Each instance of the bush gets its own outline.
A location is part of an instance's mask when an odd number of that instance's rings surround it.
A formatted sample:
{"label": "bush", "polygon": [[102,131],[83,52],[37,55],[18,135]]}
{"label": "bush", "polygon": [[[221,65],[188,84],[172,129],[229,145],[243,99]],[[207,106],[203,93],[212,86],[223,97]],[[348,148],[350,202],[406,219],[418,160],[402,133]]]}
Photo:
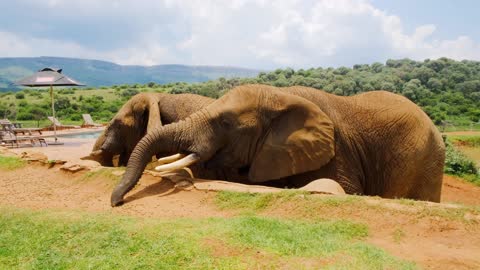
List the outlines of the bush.
{"label": "bush", "polygon": [[471,160],[458,150],[448,141],[446,144],[446,154],[445,167],[444,169],[445,173],[456,175],[460,175],[461,176],[466,174],[477,175],[478,173],[478,169],[476,166],[475,162]]}
{"label": "bush", "polygon": [[139,93],[139,91],[135,89],[127,89],[121,92],[121,96],[125,98],[129,98]]}
{"label": "bush", "polygon": [[20,92],[19,92],[15,94],[15,98],[18,99],[24,99],[25,97],[24,93]]}
{"label": "bush", "polygon": [[36,91],[31,91],[29,94],[31,97],[42,98],[42,94],[40,92]]}

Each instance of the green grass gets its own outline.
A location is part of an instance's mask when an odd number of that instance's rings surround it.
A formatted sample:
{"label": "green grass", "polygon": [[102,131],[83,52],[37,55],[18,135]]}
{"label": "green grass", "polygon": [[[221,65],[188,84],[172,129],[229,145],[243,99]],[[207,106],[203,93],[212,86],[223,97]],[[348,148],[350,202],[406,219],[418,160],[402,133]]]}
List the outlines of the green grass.
{"label": "green grass", "polygon": [[287,256],[326,256],[344,249],[343,245],[348,245],[347,242],[356,239],[362,239],[368,235],[368,231],[366,225],[356,224],[346,221],[319,221],[313,223],[298,221],[273,219],[251,216],[247,217],[234,219],[228,224],[231,228],[232,243],[245,245],[250,248],[259,248],[275,254]]}
{"label": "green grass", "polygon": [[114,173],[116,172],[120,172],[125,170],[125,168],[123,167],[118,167],[116,168],[102,168],[98,170],[86,172],[82,177],[81,180],[87,180],[102,179],[102,180],[106,179],[110,180],[114,184],[121,180],[119,179],[122,178]]}
{"label": "green grass", "polygon": [[296,190],[286,190],[276,193],[248,193],[242,192],[220,191],[215,198],[215,204],[222,209],[234,209],[252,211],[264,210],[287,202],[302,203],[307,202],[312,205],[322,206],[337,206],[351,204],[363,199],[362,197],[356,196],[313,196],[307,192]]}
{"label": "green grass", "polygon": [[479,147],[480,149],[480,136],[476,135],[455,135],[451,136],[448,136],[448,137],[454,144],[459,145],[470,147]]}
{"label": "green grass", "polygon": [[251,193],[245,193],[225,191],[220,191],[216,196],[214,202],[219,208],[237,211],[242,214],[250,215],[253,213],[259,214],[266,213],[275,213],[276,209],[281,209],[280,214],[286,213],[290,216],[299,217],[306,220],[315,221],[323,215],[333,213],[340,211],[345,215],[363,213],[375,213],[379,214],[389,213],[397,215],[405,215],[409,218],[415,217],[419,219],[432,217],[458,221],[468,223],[471,221],[464,217],[468,213],[475,215],[480,215],[480,207],[476,206],[461,205],[451,208],[428,204],[427,202],[407,199],[402,199],[392,200],[390,205],[377,202],[374,198],[362,196],[320,196],[312,194],[298,193],[289,191],[271,194]]}
{"label": "green grass", "polygon": [[0,169],[3,170],[13,170],[21,168],[25,166],[26,162],[23,160],[17,157],[8,156],[4,156],[0,155]]}
{"label": "green grass", "polygon": [[399,228],[398,228],[393,232],[392,236],[395,243],[401,243],[402,240],[405,236],[405,232]]}
{"label": "green grass", "polygon": [[232,209],[259,210],[265,209],[273,203],[279,200],[288,201],[296,197],[301,197],[308,193],[296,190],[287,190],[277,193],[251,193],[237,192],[223,191],[219,192],[215,198],[215,203],[222,209]]}
{"label": "green grass", "polygon": [[[364,242],[369,229],[364,225],[341,220],[318,220],[313,222],[246,216],[232,218],[184,219],[173,219],[165,220],[124,217],[113,215],[97,215],[73,212],[36,211],[0,208],[0,269],[181,269],[249,269],[253,268],[274,269],[279,267],[296,268],[307,268],[303,261],[313,261],[324,267],[331,269],[411,269],[416,267],[413,263],[397,259],[382,250]],[[213,240],[218,246],[210,244]]]}

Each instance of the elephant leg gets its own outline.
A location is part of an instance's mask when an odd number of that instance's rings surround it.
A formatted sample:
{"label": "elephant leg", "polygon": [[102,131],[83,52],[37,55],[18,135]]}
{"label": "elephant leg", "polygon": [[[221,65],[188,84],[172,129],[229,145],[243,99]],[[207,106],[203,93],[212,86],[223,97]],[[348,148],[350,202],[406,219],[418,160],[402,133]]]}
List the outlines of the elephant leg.
{"label": "elephant leg", "polygon": [[126,153],[122,153],[121,155],[120,153],[118,164],[119,168],[121,166],[126,166],[128,162],[129,157],[130,155]]}
{"label": "elephant leg", "polygon": [[424,166],[422,169],[413,180],[412,186],[407,197],[412,199],[419,200],[423,200],[435,202],[440,202],[443,178],[443,162],[439,161],[438,163],[432,161],[428,166]]}

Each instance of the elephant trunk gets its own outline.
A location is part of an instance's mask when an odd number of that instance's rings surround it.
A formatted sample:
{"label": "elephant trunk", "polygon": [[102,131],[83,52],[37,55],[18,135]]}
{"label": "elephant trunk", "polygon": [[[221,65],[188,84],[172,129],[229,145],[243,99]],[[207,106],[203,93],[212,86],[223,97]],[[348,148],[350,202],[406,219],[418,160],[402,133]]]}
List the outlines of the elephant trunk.
{"label": "elephant trunk", "polygon": [[143,137],[135,147],[128,161],[125,173],[122,178],[121,182],[116,186],[111,196],[111,206],[117,206],[122,204],[124,195],[134,187],[140,178],[146,166],[151,160],[152,156],[158,153],[176,153],[184,151],[192,144],[192,137],[184,132],[186,128],[191,126],[192,122],[191,117],[174,124],[167,125],[152,131]]}
{"label": "elephant trunk", "polygon": [[105,143],[107,140],[106,132],[108,128],[109,127],[106,127],[97,139],[90,154],[87,156],[80,158],[83,160],[91,160],[99,162],[102,166],[106,166],[111,167],[113,166],[113,162],[112,162],[114,154],[110,151],[103,150],[102,147]]}

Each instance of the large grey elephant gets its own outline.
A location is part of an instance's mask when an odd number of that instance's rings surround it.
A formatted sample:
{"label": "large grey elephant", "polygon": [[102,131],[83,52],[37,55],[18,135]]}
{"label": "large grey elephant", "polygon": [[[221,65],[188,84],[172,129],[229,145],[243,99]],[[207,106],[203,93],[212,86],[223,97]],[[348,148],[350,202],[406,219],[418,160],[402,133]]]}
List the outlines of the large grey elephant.
{"label": "large grey elephant", "polygon": [[349,97],[336,96],[319,90],[303,87],[278,88],[264,85],[244,85],[233,89],[221,98],[183,120],[149,132],[137,145],[132,153],[122,180],[115,188],[111,197],[112,207],[122,204],[124,195],[135,186],[151,156],[160,153],[184,153],[185,157],[171,164],[159,166],[158,170],[168,170],[202,161],[209,168],[234,168],[246,176],[251,183],[277,183],[282,186],[298,187],[319,178],[335,179],[348,194],[376,195],[388,198],[407,198],[439,202],[441,193],[445,148],[441,135],[426,114],[416,105],[404,97],[384,91],[374,91]]}
{"label": "large grey elephant", "polygon": [[104,166],[113,166],[113,160],[114,156],[119,155],[118,166],[126,165],[135,146],[146,133],[167,124],[172,123],[185,118],[189,115],[205,107],[214,101],[214,99],[192,94],[143,93],[134,96],[126,102],[109,123],[104,131],[96,141],[90,155],[83,158],[97,161]]}

